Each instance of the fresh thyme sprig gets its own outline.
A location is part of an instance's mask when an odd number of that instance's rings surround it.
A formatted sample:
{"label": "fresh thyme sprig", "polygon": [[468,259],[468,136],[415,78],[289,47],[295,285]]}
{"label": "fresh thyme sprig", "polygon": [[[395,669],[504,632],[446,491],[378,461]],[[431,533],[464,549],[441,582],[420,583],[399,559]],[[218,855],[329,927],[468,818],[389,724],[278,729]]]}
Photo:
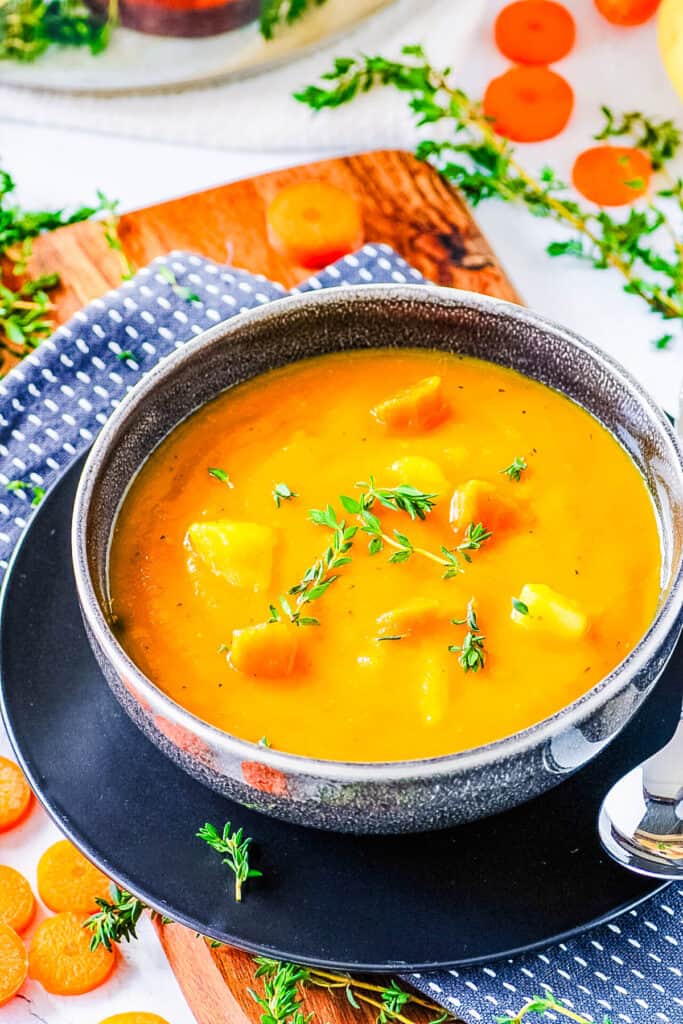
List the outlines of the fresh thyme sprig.
{"label": "fresh thyme sprig", "polygon": [[[17,205],[11,204],[8,198],[16,190],[16,183],[7,171],[0,169],[0,254],[4,253],[11,247],[28,239],[33,238],[46,231],[91,219],[100,213],[111,210],[115,202],[106,198],[101,192],[97,192],[98,202],[94,205],[82,206],[67,214],[64,210],[27,210]],[[0,39],[3,32],[0,28]]]}
{"label": "fresh thyme sprig", "polygon": [[[573,1010],[549,992],[544,996],[535,996],[528,1000],[522,1009],[513,1017],[498,1017],[496,1024],[519,1024],[531,1014],[544,1014],[550,1011],[577,1024],[593,1024],[593,1020],[588,1018]],[[602,1024],[611,1024],[611,1020],[606,1017],[602,1017]]]}
{"label": "fresh thyme sprig", "polygon": [[484,668],[486,657],[484,645],[485,635],[480,632],[474,605],[474,598],[468,603],[466,617],[460,620],[456,619],[451,620],[454,625],[467,625],[468,629],[461,645],[448,645],[449,652],[459,654],[458,661],[465,673],[471,671],[476,672]]}
{"label": "fresh thyme sprig", "polygon": [[[31,254],[31,240],[43,232],[89,219],[104,211],[110,211],[116,206],[99,191],[97,205],[83,206],[68,214],[61,210],[27,210],[10,202],[10,197],[16,186],[10,174],[0,168],[0,255],[8,258],[12,267],[8,270],[0,269],[0,349],[14,360],[21,359],[39,345],[55,329],[51,314],[54,307],[49,294],[59,283],[59,275],[55,273],[24,279]],[[2,22],[3,0],[0,0],[0,40],[2,40]],[[3,356],[1,367],[7,361]]]}
{"label": "fresh thyme sprig", "polygon": [[307,1024],[313,1015],[304,1013],[304,993],[306,987],[322,988],[330,991],[339,990],[354,1009],[359,1010],[362,1002],[377,1009],[377,1024],[386,1024],[390,1021],[413,1024],[403,1011],[410,1005],[423,1007],[436,1015],[429,1024],[442,1024],[455,1019],[441,1007],[411,992],[405,991],[393,980],[385,986],[352,977],[346,974],[338,974],[315,968],[259,957],[255,959],[256,966],[255,979],[263,979],[263,993],[258,993],[249,988],[249,993],[262,1011],[260,1024]]}
{"label": "fresh thyme sprig", "polygon": [[368,548],[372,556],[381,552],[386,544],[396,549],[388,561],[399,565],[416,553],[444,567],[443,579],[452,579],[463,571],[460,556],[467,562],[472,561],[469,552],[479,550],[484,542],[492,536],[491,532],[486,530],[482,523],[470,523],[466,528],[463,541],[453,550],[442,545],[440,555],[415,545],[404,533],[395,529],[392,536],[386,533],[378,516],[372,511],[376,503],[390,509],[402,511],[408,514],[412,520],[424,519],[434,506],[437,495],[423,492],[409,485],[400,485],[394,488],[378,488],[372,475],[367,482],[359,482],[356,486],[363,489],[358,500],[344,494],[339,498],[346,511],[357,516],[361,524],[361,531],[370,537]]}
{"label": "fresh thyme sprig", "polygon": [[319,599],[339,577],[339,569],[350,563],[351,559],[348,554],[352,547],[358,527],[348,526],[344,520],[339,521],[335,511],[330,504],[323,509],[312,509],[309,513],[310,520],[333,531],[332,541],[320,557],[305,572],[300,582],[289,589],[288,595],[296,599],[294,606],[284,595],[278,599],[280,609],[275,605],[270,605],[270,622],[281,621],[281,612],[296,626],[319,626],[319,620],[315,617],[302,615],[302,609],[307,605]]}
{"label": "fresh thyme sprig", "polygon": [[[603,209],[584,206],[551,168],[544,167],[536,177],[520,163],[510,142],[495,133],[480,104],[450,82],[450,69],[433,68],[421,46],[408,46],[403,49],[404,61],[392,61],[380,56],[337,57],[331,70],[322,76],[322,85],[311,85],[294,96],[315,110],[338,107],[376,86],[392,87],[409,95],[409,104],[419,126],[443,123],[452,135],[444,140],[423,140],[417,147],[417,156],[431,162],[445,178],[457,186],[473,205],[494,197],[524,206],[533,215],[552,219],[568,229],[569,236],[546,247],[550,256],[570,255],[590,262],[597,269],[613,268],[623,277],[625,291],[642,299],[652,311],[666,319],[683,319],[683,244],[669,219],[666,204],[671,201],[680,206],[683,199],[682,179],[668,179],[666,188],[657,193],[658,202],[644,202],[619,221]],[[650,155],[660,172],[680,147],[681,134],[669,120],[657,124],[641,114],[630,114],[620,121],[605,107],[607,122],[600,137],[630,134]],[[667,244],[652,244],[663,238],[660,229],[668,236]]]}
{"label": "fresh thyme sprig", "polygon": [[59,284],[58,274],[46,274],[26,281],[14,289],[5,284],[0,275],[0,349],[17,359],[21,359],[35,348],[52,333],[55,326],[50,316],[54,307],[48,293]]}
{"label": "fresh thyme sprig", "polygon": [[136,930],[140,917],[147,906],[143,901],[111,882],[109,901],[101,897],[94,898],[99,910],[85,921],[83,926],[91,930],[92,934],[90,948],[93,951],[102,946],[110,952],[114,944],[138,938]]}
{"label": "fresh thyme sprig", "polygon": [[223,863],[233,872],[235,881],[234,897],[237,902],[242,902],[242,888],[248,879],[263,876],[261,871],[251,867],[249,862],[250,848],[252,841],[251,837],[245,837],[242,827],[233,833],[230,821],[225,823],[221,834],[212,823],[205,823],[195,834],[217,852],[223,855]]}
{"label": "fresh thyme sprig", "polygon": [[298,493],[294,491],[284,482],[275,483],[272,493],[277,509],[281,507],[282,501],[290,501],[298,497]]}
{"label": "fresh thyme sprig", "polygon": [[31,491],[31,506],[36,507],[42,502],[46,492],[44,488],[35,484],[21,480],[13,480],[6,484],[6,490],[11,493]]}
{"label": "fresh thyme sprig", "polygon": [[321,6],[327,0],[262,0],[259,23],[261,34],[268,40],[272,39],[278,27],[284,24],[291,25],[301,18],[312,6]]}
{"label": "fresh thyme sprig", "polygon": [[370,509],[376,502],[386,508],[404,512],[408,514],[412,520],[418,519],[425,520],[427,515],[436,504],[437,494],[422,492],[410,485],[404,484],[391,488],[378,488],[375,483],[374,477],[370,475],[369,482],[360,481],[355,485],[363,490],[360,507]]}
{"label": "fresh thyme sprig", "polygon": [[529,467],[524,457],[515,457],[512,463],[500,471],[500,473],[507,476],[511,481],[520,482],[522,473]]}

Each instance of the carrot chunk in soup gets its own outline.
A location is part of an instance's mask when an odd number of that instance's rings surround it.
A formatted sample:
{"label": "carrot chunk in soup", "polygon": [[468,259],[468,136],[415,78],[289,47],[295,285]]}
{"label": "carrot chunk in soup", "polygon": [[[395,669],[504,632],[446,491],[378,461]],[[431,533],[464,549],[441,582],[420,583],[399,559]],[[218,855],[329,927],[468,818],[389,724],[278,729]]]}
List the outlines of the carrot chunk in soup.
{"label": "carrot chunk in soup", "polygon": [[449,415],[449,406],[444,397],[441,377],[436,375],[419,381],[373,407],[371,411],[377,421],[395,433],[421,433],[440,425]]}
{"label": "carrot chunk in soup", "polygon": [[456,489],[452,495],[450,507],[450,524],[456,532],[464,531],[470,523],[476,524],[481,523],[488,530],[495,530],[505,525],[511,518],[511,508],[507,501],[500,496],[496,486],[486,481],[473,479]]}
{"label": "carrot chunk in soup", "polygon": [[[231,388],[189,417],[158,446],[132,482],[120,509],[111,546],[109,590],[121,643],[155,685],[200,719],[255,744],[266,734],[280,751],[317,758],[359,762],[401,761],[451,754],[507,737],[550,716],[591,689],[635,647],[652,620],[660,595],[661,551],[657,517],[645,480],[624,447],[585,409],[538,382],[490,362],[427,349],[390,348],[341,352],[292,363]],[[235,487],[219,486],[209,468],[227,467]]]}

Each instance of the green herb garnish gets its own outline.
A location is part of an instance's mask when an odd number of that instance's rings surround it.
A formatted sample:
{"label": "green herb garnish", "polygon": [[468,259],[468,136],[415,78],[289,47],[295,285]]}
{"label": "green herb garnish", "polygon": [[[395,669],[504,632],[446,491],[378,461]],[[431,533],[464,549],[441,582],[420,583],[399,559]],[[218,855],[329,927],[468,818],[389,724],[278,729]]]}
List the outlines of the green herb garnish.
{"label": "green herb garnish", "polygon": [[98,196],[102,204],[102,209],[108,211],[108,216],[101,221],[105,242],[116,256],[119,262],[122,281],[128,281],[133,277],[136,271],[135,266],[125,252],[119,233],[119,217],[116,212],[118,205],[118,200],[110,201],[98,190]]}
{"label": "green herb garnish", "polygon": [[353,511],[357,514],[364,509],[371,509],[376,502],[386,508],[404,512],[408,514],[412,520],[418,519],[424,520],[436,503],[437,494],[423,492],[409,485],[404,484],[391,488],[376,488],[374,477],[370,476],[369,482],[360,481],[355,486],[364,490],[357,508],[350,508],[354,504],[353,499],[341,498],[347,511]]}
{"label": "green herb garnish", "polygon": [[351,562],[348,552],[352,549],[353,540],[357,532],[357,527],[347,526],[344,520],[338,521],[336,513],[330,504],[324,509],[314,509],[309,512],[310,520],[333,531],[332,541],[321,557],[314,562],[305,572],[301,581],[289,589],[288,595],[297,599],[294,608],[286,596],[280,596],[279,601],[280,608],[270,604],[270,622],[281,621],[281,610],[290,622],[298,626],[320,626],[318,618],[301,615],[302,608],[323,596],[329,588],[338,578],[338,570]]}
{"label": "green herb garnish", "polygon": [[606,123],[598,138],[628,136],[632,143],[647,152],[666,185],[656,193],[656,201],[642,203],[617,220],[604,209],[585,208],[552,168],[544,167],[536,177],[518,161],[515,150],[509,141],[495,133],[480,104],[451,82],[449,68],[439,69],[431,65],[421,46],[407,46],[403,50],[404,61],[392,61],[381,56],[337,57],[331,70],[322,76],[322,84],[309,86],[294,96],[315,110],[340,106],[375,87],[391,87],[406,94],[418,125],[440,124],[439,139],[421,141],[415,150],[419,158],[429,161],[475,205],[493,197],[525,207],[531,214],[553,220],[568,230],[568,236],[547,246],[549,256],[574,256],[599,269],[613,268],[621,275],[625,292],[640,297],[652,312],[666,319],[683,319],[683,246],[676,224],[683,207],[683,179],[668,173],[668,163],[681,147],[681,131],[670,121],[655,122],[640,113],[627,113],[620,121],[609,108],[602,108]]}
{"label": "green herb garnish", "polygon": [[474,598],[468,603],[466,617],[461,620],[454,619],[450,621],[455,625],[468,625],[468,630],[461,645],[449,645],[448,650],[452,653],[459,653],[458,661],[465,672],[471,671],[476,672],[483,668],[485,663],[484,635],[480,633],[474,606]]}
{"label": "green herb garnish", "polygon": [[472,561],[469,552],[478,550],[493,535],[480,524],[469,523],[462,542],[453,550],[442,546],[440,555],[415,545],[403,532],[395,529],[392,536],[386,533],[378,516],[372,511],[376,503],[388,508],[405,512],[414,520],[419,519],[424,520],[434,506],[437,495],[423,492],[407,484],[394,488],[376,488],[374,478],[370,477],[369,483],[361,482],[356,485],[364,489],[358,499],[343,494],[340,499],[346,511],[356,515],[361,523],[361,531],[370,537],[368,547],[371,555],[379,554],[387,544],[395,549],[389,560],[392,564],[400,564],[416,553],[444,567],[443,579],[451,579],[463,571],[460,555],[468,562]]}
{"label": "green herb garnish", "polygon": [[148,908],[145,903],[125,890],[111,882],[110,889],[110,901],[100,897],[94,897],[99,910],[85,921],[83,926],[91,930],[92,934],[90,948],[93,951],[102,946],[110,952],[114,944],[137,938],[136,928],[143,911]]}
{"label": "green herb garnish", "polygon": [[435,1014],[428,1024],[439,1024],[455,1018],[441,1007],[413,993],[403,990],[394,979],[387,985],[378,984],[371,981],[329,971],[261,957],[256,957],[255,979],[263,979],[263,991],[258,993],[249,988],[249,993],[262,1011],[260,1018],[262,1024],[306,1024],[311,1018],[311,1014],[304,1014],[304,995],[307,987],[342,993],[354,1010],[361,1010],[360,1002],[373,1007],[377,1014],[376,1021],[380,1024],[396,1021],[412,1024],[405,1012],[409,1006],[419,1006]]}
{"label": "green herb garnish", "polygon": [[233,488],[234,486],[228,473],[224,469],[217,467],[210,467],[208,470],[208,474],[214,478],[227,485],[229,488]]}
{"label": "green herb garnish", "polygon": [[125,349],[116,354],[116,359],[122,362],[132,361],[138,364],[140,360],[137,354],[129,349]]}
{"label": "green herb garnish", "polygon": [[524,457],[515,457],[512,463],[499,472],[502,474],[507,476],[512,481],[520,482],[522,473],[529,467]]}
{"label": "green herb garnish", "polygon": [[13,480],[6,484],[6,490],[9,492],[31,491],[31,506],[36,507],[40,504],[45,496],[46,492],[43,487],[27,482],[20,480]]}
{"label": "green herb garnish", "polygon": [[96,15],[82,0],[0,0],[0,60],[13,60],[26,63],[33,61],[53,45],[72,47],[88,47],[93,54],[99,53],[106,48],[116,15],[115,4],[111,2],[108,16]]}
{"label": "green herb garnish", "polygon": [[529,615],[529,610],[528,605],[519,599],[513,596],[512,601],[512,606],[514,610],[520,614],[525,616]]}
{"label": "green herb garnish", "polygon": [[201,303],[200,297],[186,286],[181,286],[178,282],[173,270],[166,264],[160,264],[156,269],[159,276],[165,281],[170,284],[174,293],[180,298],[189,303]]}
{"label": "green herb garnish", "polygon": [[[556,1014],[577,1024],[593,1024],[593,1018],[588,1018],[571,1009],[564,1003],[559,1000],[550,993],[546,993],[544,997],[535,996],[528,1000],[524,1007],[513,1017],[498,1017],[496,1024],[519,1024],[531,1014],[545,1014],[549,1011]],[[602,1024],[611,1024],[610,1018],[602,1017]]]}
{"label": "green herb garnish", "polygon": [[286,483],[281,482],[275,484],[272,493],[277,508],[280,508],[282,501],[289,501],[299,496],[296,492],[292,491]]}
{"label": "green herb garnish", "polygon": [[[101,212],[111,210],[115,202],[107,199],[101,192],[97,192],[98,202],[94,205],[80,207],[70,213],[60,210],[28,210],[16,205],[10,205],[8,198],[15,190],[16,184],[8,172],[0,169],[0,253],[4,253],[12,246],[57,228],[91,219]],[[3,8],[0,0],[0,19]],[[2,40],[2,30],[0,26],[0,40]]]}
{"label": "green herb garnish", "polygon": [[227,822],[224,826],[221,834],[211,823],[207,823],[195,834],[217,852],[223,855],[223,863],[233,872],[235,880],[234,897],[238,903],[242,898],[242,887],[249,878],[262,877],[262,872],[249,866],[249,856],[252,839],[244,836],[242,827],[233,833],[231,827],[231,823]]}

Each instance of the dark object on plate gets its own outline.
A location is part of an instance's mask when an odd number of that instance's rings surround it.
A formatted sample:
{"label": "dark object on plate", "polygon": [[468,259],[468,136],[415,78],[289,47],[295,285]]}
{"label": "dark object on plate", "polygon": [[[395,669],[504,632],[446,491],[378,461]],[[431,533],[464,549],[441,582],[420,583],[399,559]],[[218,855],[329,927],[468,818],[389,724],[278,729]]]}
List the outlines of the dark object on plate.
{"label": "dark object on plate", "polygon": [[[193,37],[202,37],[215,35],[242,27],[257,17],[260,9],[260,0],[118,0],[118,18],[122,26],[141,32],[160,36]],[[106,14],[110,0],[88,0],[95,10]]]}
{"label": "dark object on plate", "polygon": [[[683,520],[683,467],[678,440],[660,409],[619,365],[579,336],[525,309],[480,295],[430,287],[371,285],[318,291],[286,298],[219,324],[159,364],[124,399],[97,438],[85,467],[74,510],[73,551],[76,583],[89,637],[102,671],[120,701],[143,732],[191,774],[226,797],[295,823],[343,831],[393,833],[441,828],[487,816],[523,803],[557,784],[600,752],[633,716],[663,670],[680,633],[683,598],[683,561],[680,524]],[[281,365],[326,352],[381,346],[437,348],[488,359],[544,382],[587,408],[620,440],[642,472],[654,500],[662,539],[663,563],[662,596],[652,625],[626,659],[586,694],[545,721],[504,739],[453,755],[413,761],[361,764],[301,757],[258,746],[211,727],[180,707],[147,679],[119,644],[108,622],[107,566],[110,534],[122,498],[133,475],[162,438],[188,414],[230,386]]]}
{"label": "dark object on plate", "polygon": [[[4,718],[19,759],[31,784],[62,830],[108,874],[170,917],[233,945],[285,959],[357,969],[403,970],[445,966],[501,957],[577,933],[632,906],[661,887],[656,882],[631,874],[612,862],[601,849],[594,826],[602,795],[614,780],[669,739],[680,707],[683,646],[679,647],[661,681],[621,736],[589,766],[550,792],[514,810],[448,831],[406,836],[354,836],[300,828],[234,805],[190,777],[147,741],[116,702],[98,670],[80,620],[70,561],[68,530],[80,464],[72,468],[41,505],[8,574],[0,616],[0,669]],[[265,875],[249,884],[242,905],[234,902],[222,860],[193,834],[206,820],[220,826],[229,819],[254,838],[254,863]]]}

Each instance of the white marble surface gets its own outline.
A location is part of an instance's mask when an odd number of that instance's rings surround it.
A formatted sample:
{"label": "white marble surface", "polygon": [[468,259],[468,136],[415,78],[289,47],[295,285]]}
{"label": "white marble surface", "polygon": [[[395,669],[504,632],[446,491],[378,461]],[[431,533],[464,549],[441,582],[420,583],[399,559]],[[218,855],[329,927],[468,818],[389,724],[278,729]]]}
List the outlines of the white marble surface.
{"label": "white marble surface", "polygon": [[[19,198],[27,205],[67,205],[87,200],[97,187],[121,199],[124,210],[261,171],[331,154],[332,148],[315,148],[319,138],[334,138],[333,125],[327,123],[319,136],[308,118],[302,134],[301,111],[292,109],[292,123],[298,126],[290,148],[274,149],[266,133],[259,148],[245,150],[179,145],[69,129],[55,129],[18,123],[4,93],[0,114],[0,160],[19,182]],[[546,257],[542,248],[559,233],[555,227],[497,203],[482,206],[476,215],[528,304],[584,333],[624,362],[668,409],[672,409],[683,369],[683,339],[668,353],[653,351],[650,341],[665,331],[661,322],[641,308],[640,302],[623,294],[617,275]],[[653,25],[629,31],[610,28],[599,20],[590,0],[567,0],[579,23],[579,46],[561,68],[576,88],[577,108],[570,127],[560,139],[524,149],[524,160],[532,167],[550,161],[563,175],[569,172],[572,155],[587,144],[599,121],[598,105],[605,101],[622,110],[638,108],[654,116],[673,116],[683,123],[683,110],[663,72],[657,56]],[[93,994],[68,1000],[48,997],[39,986],[28,983],[22,993],[27,1000],[16,1000],[0,1010],[0,1020],[20,1024],[40,1019],[52,1024],[95,1024],[108,1014],[128,1009],[155,1010],[174,1024],[189,1024],[191,1016],[153,936],[146,927],[141,942],[124,950],[125,964],[112,981]],[[25,871],[33,883],[38,855],[57,833],[40,812],[35,812],[26,826],[0,837],[0,859]],[[503,0],[489,0],[490,15],[472,37],[462,69],[462,82],[469,88],[479,91],[490,77],[506,66],[490,41],[490,22]],[[362,119],[375,118],[374,145],[410,145],[411,131],[407,118],[381,116],[398,97],[367,98],[372,106]],[[268,79],[261,84],[266,94]],[[0,746],[7,753],[4,737]]]}

